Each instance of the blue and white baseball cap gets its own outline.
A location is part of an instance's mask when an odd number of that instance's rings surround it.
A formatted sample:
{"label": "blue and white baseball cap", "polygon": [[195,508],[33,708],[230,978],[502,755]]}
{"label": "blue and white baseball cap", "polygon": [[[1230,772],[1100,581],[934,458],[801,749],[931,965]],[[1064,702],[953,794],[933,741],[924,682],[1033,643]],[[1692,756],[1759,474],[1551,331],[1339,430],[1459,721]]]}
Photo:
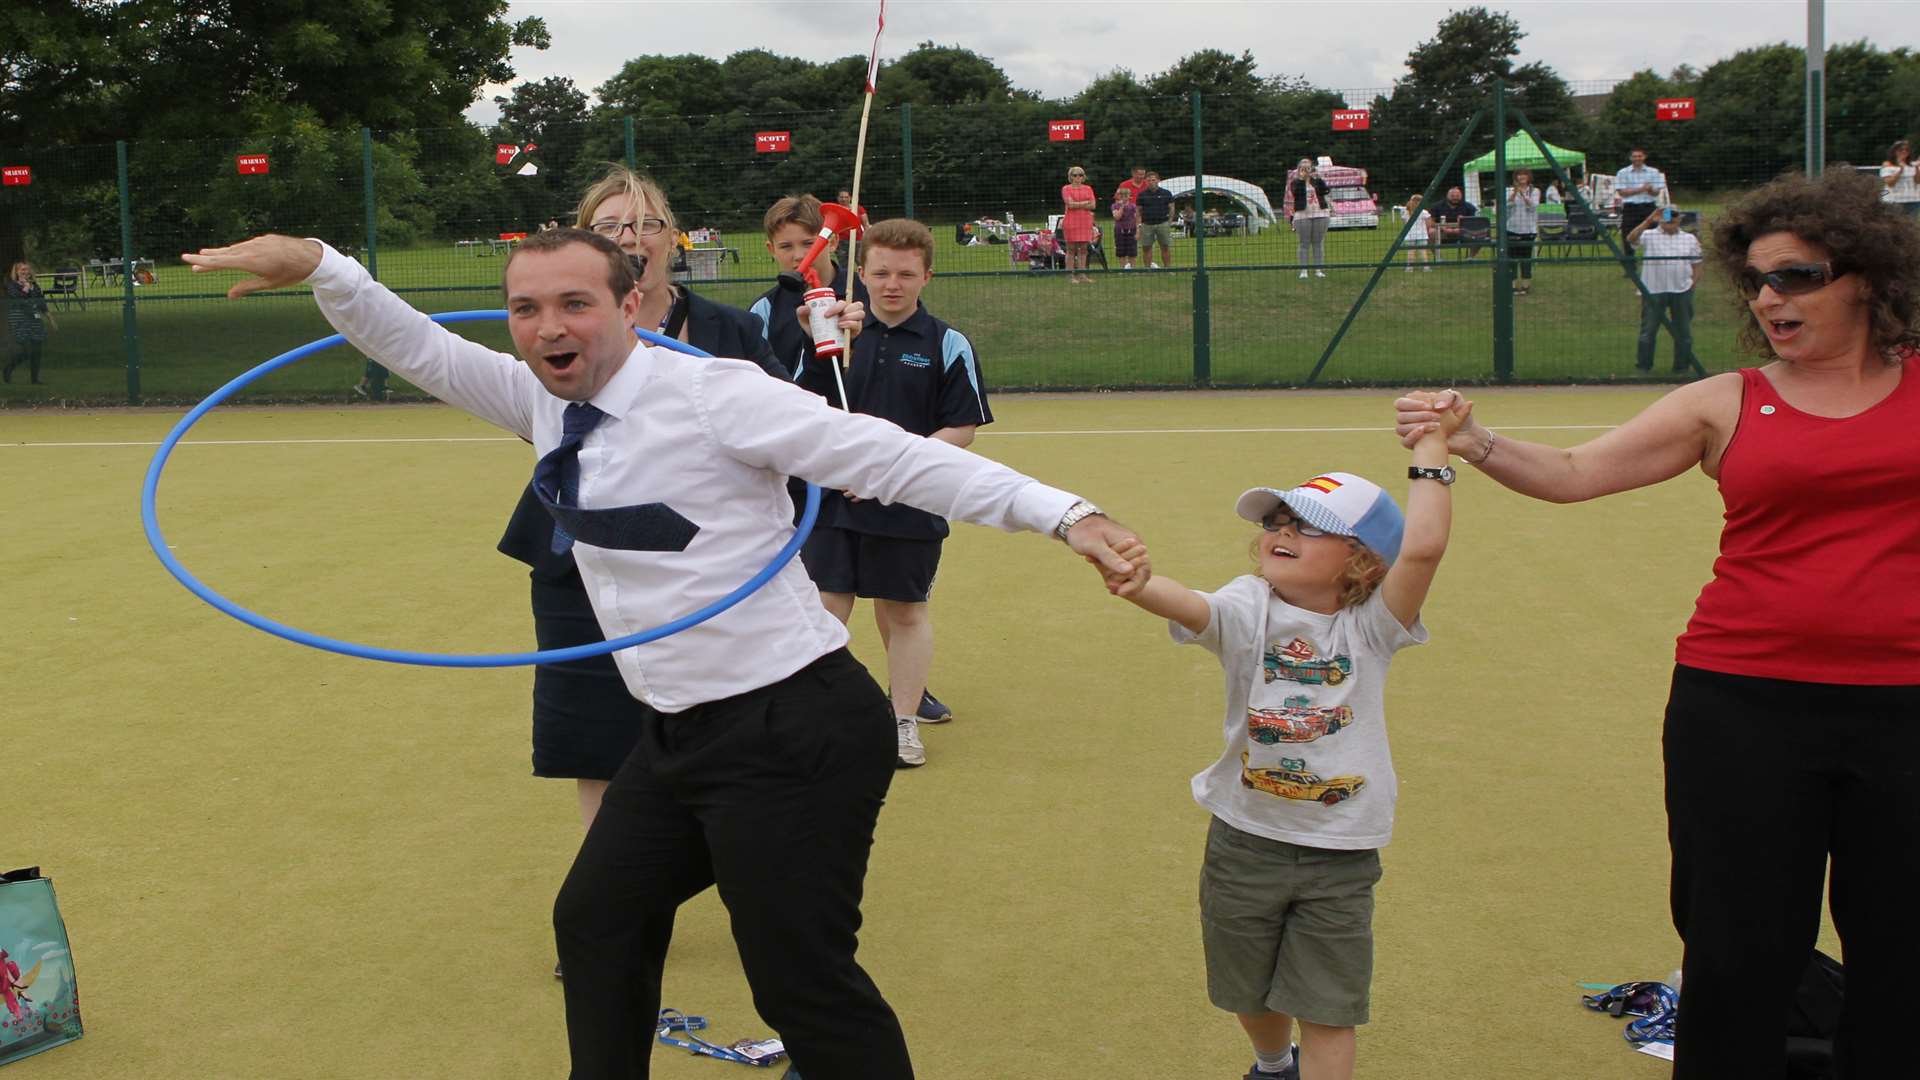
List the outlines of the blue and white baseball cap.
{"label": "blue and white baseball cap", "polygon": [[1388,493],[1377,485],[1352,473],[1333,472],[1322,474],[1288,490],[1258,487],[1245,491],[1236,502],[1236,513],[1248,521],[1260,523],[1284,503],[1301,520],[1326,532],[1359,540],[1391,566],[1400,551],[1404,529],[1404,514]]}

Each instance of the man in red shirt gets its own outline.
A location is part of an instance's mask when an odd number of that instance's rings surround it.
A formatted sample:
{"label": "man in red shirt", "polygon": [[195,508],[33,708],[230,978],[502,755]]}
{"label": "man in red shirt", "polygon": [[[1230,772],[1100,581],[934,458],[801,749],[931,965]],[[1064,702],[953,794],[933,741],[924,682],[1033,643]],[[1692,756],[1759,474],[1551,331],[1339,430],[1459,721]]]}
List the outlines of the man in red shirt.
{"label": "man in red shirt", "polygon": [[1136,165],[1131,168],[1131,177],[1119,185],[1112,200],[1116,203],[1123,199],[1133,202],[1139,191],[1146,187],[1146,166]]}

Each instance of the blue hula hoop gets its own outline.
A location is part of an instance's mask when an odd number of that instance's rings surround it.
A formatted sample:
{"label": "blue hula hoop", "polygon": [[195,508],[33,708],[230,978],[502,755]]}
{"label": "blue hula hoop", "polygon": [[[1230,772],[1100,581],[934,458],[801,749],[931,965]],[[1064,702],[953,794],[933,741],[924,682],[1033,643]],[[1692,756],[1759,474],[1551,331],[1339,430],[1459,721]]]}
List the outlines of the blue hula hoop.
{"label": "blue hula hoop", "polygon": [[[208,605],[250,626],[301,645],[358,658],[421,666],[477,668],[535,665],[590,658],[655,641],[707,621],[734,606],[770,581],[798,552],[815,525],[821,499],[820,487],[809,482],[803,515],[794,534],[765,567],[733,591],[705,607],[648,630],[594,644],[539,651],[497,654],[442,654],[383,648],[317,635],[266,618],[227,599],[194,576],[171,553],[157,519],[156,498],[163,469],[176,445],[198,420],[237,391],[269,373],[344,342],[344,336],[336,334],[283,353],[232,379],[188,412],[161,442],[146,472],[141,495],[141,517],[148,544],[172,576]],[[431,316],[436,324],[506,320],[505,310],[447,312]],[[712,354],[656,333],[637,329],[636,334],[648,342],[705,358]]]}

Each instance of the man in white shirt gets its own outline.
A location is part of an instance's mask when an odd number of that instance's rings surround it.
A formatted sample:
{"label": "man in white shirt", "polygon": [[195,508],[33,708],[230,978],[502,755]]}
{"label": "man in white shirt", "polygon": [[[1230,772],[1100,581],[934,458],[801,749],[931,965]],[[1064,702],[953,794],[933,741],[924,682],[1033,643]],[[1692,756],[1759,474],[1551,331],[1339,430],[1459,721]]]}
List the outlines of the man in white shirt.
{"label": "man in white shirt", "polygon": [[1697,237],[1680,229],[1680,214],[1670,206],[1637,224],[1627,235],[1627,242],[1641,253],[1641,282],[1647,292],[1642,301],[1636,368],[1643,373],[1652,371],[1657,334],[1664,313],[1670,320],[1674,346],[1673,374],[1684,374],[1698,367],[1692,348],[1691,321],[1693,314],[1693,292],[1703,255]]}
{"label": "man in white shirt", "polygon": [[[250,272],[229,296],[308,282],[326,318],[356,347],[431,394],[530,440],[541,457],[533,483],[569,543],[605,635],[621,637],[708,603],[749,579],[794,531],[786,475],[976,523],[1055,534],[1138,589],[1150,572],[1146,560],[1119,557],[1135,538],[1088,503],[951,445],[910,435],[880,419],[843,411],[740,360],[696,358],[633,341],[639,297],[626,256],[610,241],[579,229],[556,229],[527,238],[504,267],[509,328],[521,361],[450,333],[372,280],[358,263],[315,241],[272,235],[183,257],[196,269]],[[913,1074],[897,1019],[855,958],[861,891],[875,824],[895,767],[895,720],[887,697],[845,649],[848,636],[798,563],[789,562],[762,590],[702,625],[614,656],[634,697],[640,741],[611,784],[554,907],[574,1080],[647,1077],[664,962],[676,907],[711,884],[719,885],[757,1007],[810,1080],[905,1080]]]}
{"label": "man in white shirt", "polygon": [[1630,165],[1616,172],[1614,192],[1621,201],[1621,228],[1629,232],[1648,218],[1666,190],[1666,180],[1662,173],[1646,164],[1647,155],[1643,148],[1633,148],[1630,153]]}

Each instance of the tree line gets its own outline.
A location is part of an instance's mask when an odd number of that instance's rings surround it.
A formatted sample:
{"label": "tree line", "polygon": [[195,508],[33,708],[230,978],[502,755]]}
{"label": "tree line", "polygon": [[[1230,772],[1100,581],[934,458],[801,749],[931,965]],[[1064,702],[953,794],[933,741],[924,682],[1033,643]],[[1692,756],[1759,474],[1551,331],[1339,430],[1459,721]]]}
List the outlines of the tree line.
{"label": "tree line", "polygon": [[[817,62],[751,49],[720,60],[694,55],[636,57],[589,95],[564,77],[522,83],[499,102],[500,121],[482,128],[462,116],[486,83],[510,80],[509,47],[549,44],[540,19],[507,23],[505,0],[389,0],[380,6],[289,0],[271,6],[154,0],[70,0],[69,4],[7,5],[0,17],[0,157],[35,168],[33,185],[0,188],[0,261],[27,249],[45,261],[118,254],[121,230],[112,141],[127,140],[135,245],[157,253],[274,228],[354,245],[365,241],[364,160],[371,158],[380,244],[518,231],[567,214],[576,195],[605,163],[628,157],[662,182],[685,224],[751,228],[774,197],[802,189],[828,196],[851,177],[866,57]],[[1638,145],[1684,190],[1755,184],[1801,162],[1803,50],[1785,43],[1741,51],[1699,70],[1641,71],[1614,87],[1596,116],[1582,113],[1568,84],[1547,65],[1521,60],[1522,27],[1509,15],[1478,7],[1452,12],[1408,56],[1405,76],[1369,99],[1370,130],[1332,132],[1331,111],[1349,105],[1343,94],[1296,77],[1263,75],[1253,54],[1199,50],[1160,73],[1108,72],[1071,97],[1048,99],[1017,87],[989,57],[926,41],[882,70],[866,154],[862,201],[879,214],[902,213],[910,190],[916,216],[941,223],[1051,207],[1069,164],[1080,164],[1108,189],[1138,163],[1174,176],[1193,172],[1197,110],[1205,171],[1257,182],[1277,201],[1293,160],[1322,155],[1370,169],[1374,191],[1396,202],[1424,187],[1496,78],[1543,135],[1611,171]],[[1920,129],[1920,54],[1859,41],[1828,50],[1829,159],[1877,164],[1891,140]],[[1663,97],[1694,97],[1698,120],[1657,122],[1652,102]],[[1085,141],[1048,142],[1046,124],[1059,118],[1085,121]],[[788,153],[755,153],[756,132],[791,131]],[[237,155],[267,154],[267,175],[241,175]],[[1464,155],[1491,149],[1491,128],[1484,124]]]}

